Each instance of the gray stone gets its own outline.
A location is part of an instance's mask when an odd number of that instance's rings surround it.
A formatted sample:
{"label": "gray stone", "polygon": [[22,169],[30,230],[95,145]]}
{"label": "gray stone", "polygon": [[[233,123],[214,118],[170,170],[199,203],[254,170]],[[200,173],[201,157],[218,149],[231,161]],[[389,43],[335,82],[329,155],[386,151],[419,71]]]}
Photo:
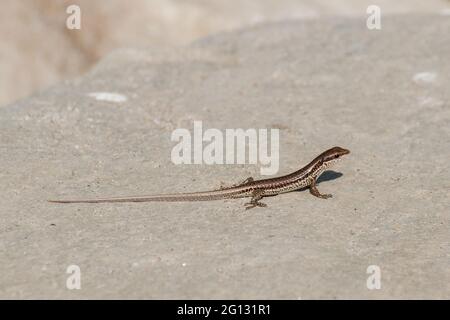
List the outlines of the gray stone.
{"label": "gray stone", "polygon": [[[435,16],[384,17],[381,31],[368,31],[364,19],[324,19],[271,24],[213,36],[178,49],[119,50],[101,61],[89,74],[75,81],[63,83],[30,98],[0,109],[0,235],[0,298],[303,298],[450,298],[449,214],[450,104],[450,62],[450,18]],[[258,165],[174,165],[170,160],[172,130],[179,128],[191,129],[193,120],[202,120],[205,128],[280,128],[280,175],[298,169],[324,150],[337,144],[353,151],[334,170],[344,175],[321,183],[318,189],[335,197],[326,201],[311,196],[307,191],[290,193],[264,200],[269,207],[243,211],[244,200],[184,203],[76,204],[66,205],[47,203],[48,198],[136,195],[217,188],[221,181],[231,185],[249,176],[260,177]],[[74,264],[81,268],[81,290],[66,289],[67,267]],[[381,290],[369,290],[366,285],[368,266],[377,264],[381,271]],[[122,96],[99,95],[102,91]]]}

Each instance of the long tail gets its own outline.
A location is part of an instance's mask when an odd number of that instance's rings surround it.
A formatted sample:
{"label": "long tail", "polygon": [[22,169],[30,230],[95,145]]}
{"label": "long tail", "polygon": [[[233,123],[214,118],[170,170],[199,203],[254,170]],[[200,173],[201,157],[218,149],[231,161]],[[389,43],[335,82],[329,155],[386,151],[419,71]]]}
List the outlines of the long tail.
{"label": "long tail", "polygon": [[187,193],[170,194],[152,195],[142,196],[120,197],[107,198],[87,199],[79,199],[57,200],[48,200],[48,202],[57,203],[104,203],[127,202],[139,202],[162,201],[168,202],[185,201],[201,201],[216,200],[236,197],[238,193],[237,190],[229,189],[225,189],[223,190],[218,190],[201,192]]}

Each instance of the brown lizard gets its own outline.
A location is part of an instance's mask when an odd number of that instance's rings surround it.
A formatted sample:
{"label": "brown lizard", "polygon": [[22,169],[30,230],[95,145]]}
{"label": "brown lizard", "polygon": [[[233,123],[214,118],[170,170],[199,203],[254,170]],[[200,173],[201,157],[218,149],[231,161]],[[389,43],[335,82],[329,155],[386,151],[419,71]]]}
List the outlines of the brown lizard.
{"label": "brown lizard", "polygon": [[304,167],[290,174],[279,177],[259,180],[255,180],[251,177],[240,184],[234,186],[222,188],[216,190],[200,192],[167,194],[140,196],[90,199],[68,200],[49,200],[49,202],[60,203],[100,203],[123,202],[172,201],[203,201],[225,199],[231,199],[249,197],[251,198],[250,202],[245,204],[247,210],[257,206],[262,207],[268,206],[260,201],[263,197],[276,195],[307,187],[309,187],[311,194],[317,197],[325,199],[332,197],[332,194],[321,194],[316,187],[317,178],[328,168],[339,160],[342,156],[350,153],[349,150],[339,147],[334,147],[322,153]]}

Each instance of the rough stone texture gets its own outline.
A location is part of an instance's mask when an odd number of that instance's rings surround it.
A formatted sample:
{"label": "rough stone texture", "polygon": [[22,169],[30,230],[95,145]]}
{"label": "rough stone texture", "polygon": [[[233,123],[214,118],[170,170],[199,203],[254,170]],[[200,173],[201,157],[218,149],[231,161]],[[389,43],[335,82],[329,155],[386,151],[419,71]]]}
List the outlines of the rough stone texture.
{"label": "rough stone texture", "polygon": [[[310,18],[333,15],[352,15],[367,17],[366,8],[373,4],[373,0],[222,0],[133,0],[131,6],[129,1],[119,0],[35,0],[29,1],[1,0],[0,21],[0,107],[68,78],[75,77],[86,71],[102,57],[116,48],[127,47],[140,47],[168,45],[185,45],[196,39],[213,33],[270,21],[298,18]],[[434,13],[449,14],[450,0],[377,0],[376,4],[381,8],[382,15],[413,13]],[[71,5],[78,5],[81,10],[81,30],[70,30],[66,27],[67,9]]]}
{"label": "rough stone texture", "polygon": [[[0,233],[0,298],[288,298],[450,298],[449,213],[450,104],[449,17],[429,16],[384,18],[382,31],[368,31],[364,19],[332,19],[273,24],[210,37],[186,47],[167,51],[121,50],[109,56],[87,75],[0,110]],[[259,166],[173,165],[170,159],[172,131],[177,128],[192,128],[192,120],[202,120],[206,128],[280,128],[280,175],[297,169],[326,148],[337,145],[349,148],[353,152],[334,170],[344,175],[321,183],[320,191],[335,194],[331,200],[320,200],[303,191],[266,199],[269,207],[243,211],[243,200],[190,203],[90,204],[59,205],[45,202],[49,197],[123,195],[211,189],[222,182],[235,183],[251,175],[259,178]],[[82,268],[82,290],[66,290],[66,268],[73,263]],[[380,265],[383,285],[379,291],[366,289],[367,266]],[[115,92],[129,98],[123,102],[98,101],[88,94],[95,92]]]}

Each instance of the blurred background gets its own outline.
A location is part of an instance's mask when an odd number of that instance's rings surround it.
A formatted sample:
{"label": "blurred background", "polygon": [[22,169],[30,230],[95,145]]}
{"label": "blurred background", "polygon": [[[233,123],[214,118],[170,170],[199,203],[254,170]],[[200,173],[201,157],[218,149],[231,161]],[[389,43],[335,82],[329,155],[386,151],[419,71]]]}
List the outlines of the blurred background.
{"label": "blurred background", "polygon": [[[271,0],[84,0],[0,0],[0,107],[38,91],[62,80],[72,78],[84,73],[103,56],[116,48],[125,47],[172,46],[185,45],[194,40],[212,33],[230,30],[264,22],[292,19],[312,19],[328,15],[367,16],[366,10],[369,5],[375,4],[381,7],[381,14],[437,14],[450,15],[450,0]],[[81,7],[81,30],[71,30],[66,27],[66,7],[74,4]]]}

